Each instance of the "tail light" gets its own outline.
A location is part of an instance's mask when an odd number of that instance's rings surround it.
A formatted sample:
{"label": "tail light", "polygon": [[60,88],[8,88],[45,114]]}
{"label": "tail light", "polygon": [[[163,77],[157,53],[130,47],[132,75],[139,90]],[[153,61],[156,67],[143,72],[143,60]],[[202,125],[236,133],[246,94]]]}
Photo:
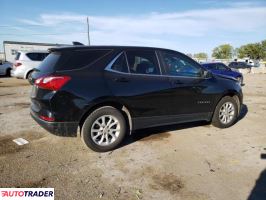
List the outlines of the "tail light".
{"label": "tail light", "polygon": [[35,81],[35,85],[39,87],[40,88],[50,90],[56,91],[58,90],[66,84],[71,78],[68,76],[45,76],[47,77],[42,77],[38,79]]}
{"label": "tail light", "polygon": [[51,122],[56,120],[52,117],[45,116],[41,115],[42,116],[38,116],[43,120]]}
{"label": "tail light", "polygon": [[14,65],[16,67],[18,67],[22,65],[23,64],[19,62],[15,62]]}

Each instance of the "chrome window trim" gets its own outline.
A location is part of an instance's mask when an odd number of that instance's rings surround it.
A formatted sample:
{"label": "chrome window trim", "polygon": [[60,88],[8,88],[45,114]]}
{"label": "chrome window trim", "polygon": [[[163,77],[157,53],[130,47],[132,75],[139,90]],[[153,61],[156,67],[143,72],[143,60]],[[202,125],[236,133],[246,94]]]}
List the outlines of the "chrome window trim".
{"label": "chrome window trim", "polygon": [[[126,52],[123,51],[121,52],[117,55],[115,57],[113,60],[111,60],[105,68],[106,71],[110,71],[110,72],[122,74],[127,75],[143,76],[147,76],[162,77],[168,77],[172,78],[174,77],[181,78],[185,78],[202,79],[210,79],[208,78],[199,77],[183,76],[166,75],[164,75],[162,74],[159,61],[158,58],[157,52],[155,50],[155,52],[157,59],[159,67],[161,74],[142,74],[132,73],[130,72],[127,58]],[[111,68],[114,63],[124,52],[124,56],[125,55],[128,68],[128,72],[126,73],[127,72],[122,72],[115,70],[114,70]]]}
{"label": "chrome window trim", "polygon": [[162,75],[162,72],[160,63],[158,55],[156,50],[155,49],[155,53],[158,65],[160,71],[160,75]]}
{"label": "chrome window trim", "polygon": [[127,74],[129,74],[129,71],[128,73],[124,72],[122,72],[115,70],[112,69],[112,66],[116,61],[124,52],[123,51],[121,52],[117,55],[116,54],[115,58],[112,59],[105,68],[105,70],[115,72]]}
{"label": "chrome window trim", "polygon": [[124,54],[125,56],[128,69],[128,73],[131,74],[129,65],[126,52],[124,52]]}

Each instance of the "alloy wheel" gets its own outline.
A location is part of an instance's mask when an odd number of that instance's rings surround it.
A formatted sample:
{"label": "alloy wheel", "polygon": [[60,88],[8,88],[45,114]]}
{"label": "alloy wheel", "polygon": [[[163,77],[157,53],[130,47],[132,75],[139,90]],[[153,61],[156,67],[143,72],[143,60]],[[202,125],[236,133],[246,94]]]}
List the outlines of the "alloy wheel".
{"label": "alloy wheel", "polygon": [[233,104],[234,103],[229,102],[225,102],[227,103],[224,103],[221,107],[219,111],[219,120],[222,121],[220,122],[224,124],[228,124],[233,120],[235,113],[235,108]]}
{"label": "alloy wheel", "polygon": [[95,120],[91,128],[91,137],[94,142],[98,145],[103,146],[107,146],[115,142],[118,137],[120,133],[120,124],[117,118],[111,115],[103,115]]}

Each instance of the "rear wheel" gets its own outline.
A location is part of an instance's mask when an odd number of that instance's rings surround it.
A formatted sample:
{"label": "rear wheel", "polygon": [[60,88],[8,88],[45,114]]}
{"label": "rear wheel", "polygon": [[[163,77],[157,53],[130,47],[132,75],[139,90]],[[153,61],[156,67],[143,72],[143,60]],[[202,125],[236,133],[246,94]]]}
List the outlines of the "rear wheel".
{"label": "rear wheel", "polygon": [[96,110],[89,115],[86,119],[82,127],[81,133],[81,137],[84,143],[90,148],[95,151],[102,152],[113,150],[115,148],[121,143],[125,135],[126,131],[126,123],[124,118],[121,112],[114,108],[109,106],[105,106]]}
{"label": "rear wheel", "polygon": [[28,73],[26,77],[26,79],[31,80],[32,79],[32,75],[33,71],[32,71],[28,72]]}
{"label": "rear wheel", "polygon": [[7,69],[6,74],[7,77],[10,77],[11,75],[11,69]]}
{"label": "rear wheel", "polygon": [[238,106],[235,98],[228,96],[226,96],[222,98],[216,107],[212,120],[212,124],[217,127],[220,128],[227,128],[234,124],[236,122],[238,114]]}

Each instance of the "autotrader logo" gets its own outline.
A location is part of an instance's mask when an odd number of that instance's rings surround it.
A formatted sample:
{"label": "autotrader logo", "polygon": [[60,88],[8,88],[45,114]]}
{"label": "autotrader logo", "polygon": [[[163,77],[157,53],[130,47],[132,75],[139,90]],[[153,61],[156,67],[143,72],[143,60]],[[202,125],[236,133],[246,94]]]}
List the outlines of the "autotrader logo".
{"label": "autotrader logo", "polygon": [[54,188],[0,188],[0,199],[3,200],[7,199],[10,200],[24,200],[28,199],[33,200],[39,199],[37,200],[54,200]]}

